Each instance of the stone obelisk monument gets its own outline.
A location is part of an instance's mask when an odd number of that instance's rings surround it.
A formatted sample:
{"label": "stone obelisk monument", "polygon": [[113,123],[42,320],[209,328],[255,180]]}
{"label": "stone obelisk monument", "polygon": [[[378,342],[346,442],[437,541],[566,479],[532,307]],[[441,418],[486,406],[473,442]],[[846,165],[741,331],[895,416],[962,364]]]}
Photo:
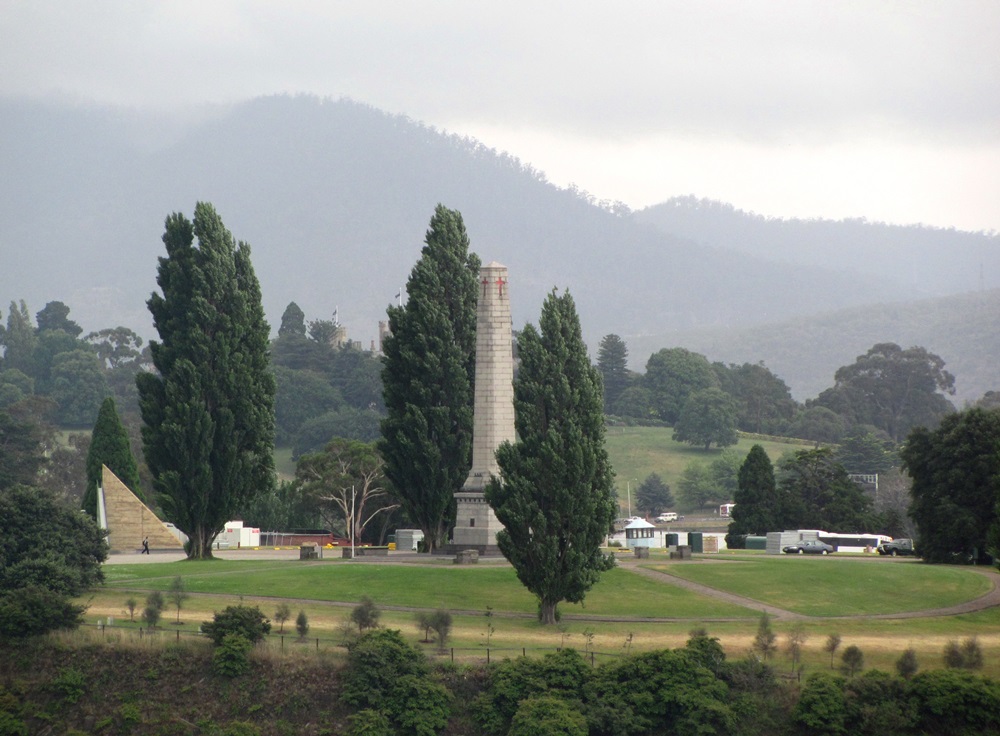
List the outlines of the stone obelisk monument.
{"label": "stone obelisk monument", "polygon": [[484,489],[491,477],[500,475],[494,453],[503,441],[515,442],[512,333],[507,268],[496,261],[480,268],[477,320],[472,464],[470,474],[461,491],[455,494],[457,504],[456,523],[449,552],[473,549],[482,554],[497,554],[496,534],[502,527],[484,497]]}

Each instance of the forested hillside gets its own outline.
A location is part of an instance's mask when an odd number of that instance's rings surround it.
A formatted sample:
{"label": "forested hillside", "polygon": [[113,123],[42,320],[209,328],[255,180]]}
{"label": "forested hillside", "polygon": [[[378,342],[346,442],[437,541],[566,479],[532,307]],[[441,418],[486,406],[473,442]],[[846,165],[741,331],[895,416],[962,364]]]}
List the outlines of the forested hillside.
{"label": "forested hillside", "polygon": [[665,346],[681,346],[703,354],[713,361],[737,363],[762,361],[788,384],[794,397],[800,401],[811,398],[833,385],[835,371],[880,342],[894,342],[904,347],[919,345],[940,356],[946,363],[946,369],[956,377],[954,402],[958,406],[981,398],[986,392],[1000,388],[995,359],[1000,353],[1000,288],[936,299],[928,299],[908,303],[870,305],[763,326],[681,331],[645,336],[627,337],[630,348],[630,362],[636,370],[642,370],[649,355]]}
{"label": "forested hillside", "polygon": [[543,297],[554,285],[571,288],[590,344],[608,332],[651,334],[665,329],[764,323],[877,301],[906,299],[913,293],[885,276],[860,276],[841,263],[836,268],[782,263],[737,251],[732,242],[712,242],[688,232],[683,239],[632,220],[623,209],[600,205],[581,192],[560,189],[513,156],[355,102],[272,96],[202,113],[201,117],[138,115],[117,109],[49,106],[13,100],[0,101],[0,158],[5,174],[0,185],[0,247],[5,255],[0,277],[0,304],[24,297],[31,307],[57,298],[72,307],[84,328],[120,323],[150,337],[144,301],[152,290],[165,215],[190,210],[198,200],[211,201],[237,238],[249,241],[272,327],[286,304],[294,300],[309,314],[338,314],[353,338],[367,345],[418,254],[429,217],[438,202],[463,213],[475,252],[510,267],[515,324],[536,315]]}
{"label": "forested hillside", "polygon": [[[1000,285],[998,236],[859,222],[778,221],[747,215],[728,205],[683,198],[637,213],[548,183],[544,175],[509,154],[355,102],[284,96],[207,110],[139,114],[121,109],[0,100],[0,253],[0,308],[24,298],[31,312],[56,299],[68,305],[85,332],[119,324],[153,338],[146,300],[153,290],[165,216],[191,210],[197,200],[211,201],[237,238],[249,241],[272,331],[290,301],[319,318],[336,313],[351,337],[367,348],[420,250],[428,221],[438,202],[463,213],[475,253],[510,267],[515,326],[532,319],[552,286],[570,288],[591,350],[608,332],[625,336],[634,368],[659,347],[684,344],[717,360],[766,361],[803,399],[828,386],[832,371],[880,340],[923,345],[941,354],[958,377],[959,397],[978,395],[996,357],[996,334],[986,325],[971,330],[967,313],[957,325],[915,318],[907,329],[894,330],[906,307],[869,307]],[[843,313],[822,319],[829,329],[811,328],[811,317],[860,306],[852,328]],[[794,320],[787,329],[749,328]]]}

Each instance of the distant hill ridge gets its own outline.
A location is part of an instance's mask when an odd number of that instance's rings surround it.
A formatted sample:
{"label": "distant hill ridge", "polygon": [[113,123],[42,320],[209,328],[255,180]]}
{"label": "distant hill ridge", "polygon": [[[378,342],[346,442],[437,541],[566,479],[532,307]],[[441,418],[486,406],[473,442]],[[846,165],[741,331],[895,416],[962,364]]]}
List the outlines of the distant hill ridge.
{"label": "distant hill ridge", "polygon": [[680,346],[704,354],[712,361],[738,363],[762,361],[787,383],[798,401],[813,398],[834,383],[834,373],[838,367],[852,363],[877,342],[894,342],[905,348],[920,344],[946,361],[945,369],[956,376],[956,394],[951,399],[958,407],[981,398],[987,390],[1000,390],[1000,375],[996,367],[1000,349],[1000,288],[906,303],[870,305],[763,326],[683,331],[645,336],[625,336],[630,350],[630,363],[634,369],[643,370],[649,355],[662,347]]}
{"label": "distant hill ridge", "polygon": [[[646,335],[696,328],[761,325],[863,305],[907,301],[918,295],[943,295],[976,288],[965,272],[978,258],[980,281],[995,287],[997,236],[865,224],[783,223],[743,218],[727,205],[672,206],[673,222],[658,219],[659,208],[633,214],[608,211],[580,192],[558,188],[514,156],[357,102],[276,95],[216,109],[200,117],[0,99],[0,254],[0,310],[13,299],[25,298],[33,314],[50,300],[63,300],[86,331],[121,324],[153,337],[145,301],[154,289],[164,218],[173,210],[190,214],[197,200],[211,200],[236,237],[249,242],[272,328],[289,302],[296,301],[310,319],[328,318],[336,308],[351,337],[367,345],[418,256],[429,219],[437,202],[462,212],[476,253],[509,266],[515,326],[537,319],[545,292],[567,286],[574,296],[588,342],[594,347],[603,334]],[[896,278],[937,248],[958,265],[950,271],[935,254],[935,266]],[[809,259],[788,261],[779,242],[812,254]],[[901,256],[899,243],[920,242],[913,258]],[[861,264],[853,241],[866,243]],[[836,232],[848,232],[848,242],[835,241]],[[888,256],[877,255],[892,240]]]}

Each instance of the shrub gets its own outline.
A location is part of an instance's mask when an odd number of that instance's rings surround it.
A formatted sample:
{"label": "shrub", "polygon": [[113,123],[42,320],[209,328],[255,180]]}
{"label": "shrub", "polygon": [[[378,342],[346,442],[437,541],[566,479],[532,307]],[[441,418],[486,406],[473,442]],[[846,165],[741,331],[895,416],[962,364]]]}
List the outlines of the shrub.
{"label": "shrub", "polygon": [[0,595],[0,641],[34,636],[61,629],[75,629],[83,620],[84,607],[72,604],[66,596],[40,587],[33,586],[10,590]]}
{"label": "shrub", "polygon": [[254,644],[262,640],[271,630],[271,624],[257,606],[228,606],[221,612],[216,612],[212,622],[203,622],[202,630],[218,647],[227,634],[238,634],[244,637],[250,644]]}
{"label": "shrub", "polygon": [[61,695],[64,702],[69,703],[77,703],[86,691],[86,679],[83,673],[73,668],[63,668],[59,673],[55,680],[53,680],[49,687],[53,691]]}
{"label": "shrub", "polygon": [[380,708],[384,699],[392,690],[399,678],[408,675],[424,676],[430,671],[426,658],[422,652],[404,641],[399,631],[375,629],[361,636],[348,646],[348,666],[343,678],[343,697],[348,704],[361,708]]}
{"label": "shrub", "polygon": [[147,605],[144,609],[142,615],[142,619],[149,628],[155,628],[158,624],[162,615],[162,609],[155,606]]}
{"label": "shrub", "polygon": [[583,684],[583,699],[586,704],[586,714],[592,731],[603,733],[733,733],[733,712],[728,705],[728,687],[686,650],[665,650],[634,655],[598,667]]}
{"label": "shrub", "polygon": [[252,723],[240,721],[233,721],[221,731],[221,736],[260,736],[260,729]]}
{"label": "shrub", "polygon": [[305,639],[308,634],[310,628],[307,615],[304,610],[300,610],[296,619],[296,629],[298,634],[301,639]]}
{"label": "shrub", "polygon": [[959,643],[955,640],[949,640],[945,645],[943,652],[943,659],[945,667],[951,669],[961,669],[963,666],[963,658]]}
{"label": "shrub", "polygon": [[395,732],[389,719],[384,713],[371,709],[365,709],[348,717],[348,727],[345,736],[394,736]]}
{"label": "shrub", "polygon": [[217,674],[227,677],[237,677],[247,673],[250,669],[249,654],[252,648],[252,643],[239,633],[226,633],[213,654],[213,668]]}
{"label": "shrub", "polygon": [[917,728],[919,733],[947,734],[996,733],[1000,730],[1000,683],[977,676],[969,672],[953,670],[934,670],[920,673],[909,682],[907,691],[918,717]]}
{"label": "shrub", "polygon": [[450,705],[452,697],[449,691],[441,684],[430,680],[422,676],[406,675],[398,681],[385,705],[386,709],[394,722],[406,733],[412,733],[421,736],[433,736],[443,730],[447,725],[451,710]]}
{"label": "shrub", "polygon": [[846,711],[842,679],[825,673],[816,673],[809,676],[803,689],[793,715],[794,720],[808,730],[826,734],[844,734]]}
{"label": "shrub", "polygon": [[580,711],[569,703],[560,698],[551,696],[540,696],[527,699],[521,702],[512,720],[509,736],[535,736],[542,733],[548,736],[587,736],[588,730],[586,719]]}
{"label": "shrub", "polygon": [[363,633],[367,630],[373,629],[377,627],[380,616],[380,611],[372,599],[367,596],[362,596],[358,605],[352,610],[351,619],[358,627],[359,634]]}
{"label": "shrub", "polygon": [[24,721],[15,715],[4,711],[0,711],[0,735],[5,736],[28,736],[29,732],[28,728]]}
{"label": "shrub", "polygon": [[862,650],[854,644],[847,647],[841,655],[842,669],[847,676],[852,676],[861,671],[864,667],[864,656]]}
{"label": "shrub", "polygon": [[444,649],[451,630],[453,621],[450,612],[440,609],[431,614],[431,625],[437,636],[437,642],[439,649]]}
{"label": "shrub", "polygon": [[772,628],[770,616],[765,612],[761,616],[759,622],[758,629],[753,641],[752,647],[764,660],[768,660],[777,648],[777,637]]}
{"label": "shrub", "polygon": [[291,617],[291,610],[287,603],[282,603],[277,606],[274,616],[274,620],[280,624],[279,632],[283,634],[283,624]]}
{"label": "shrub", "polygon": [[964,640],[961,645],[961,650],[963,658],[963,665],[965,669],[974,670],[978,670],[982,668],[983,664],[983,654],[981,646],[978,641],[977,637],[973,636]]}
{"label": "shrub", "polygon": [[428,679],[429,667],[425,656],[420,650],[406,643],[398,631],[375,629],[366,633],[349,645],[348,666],[343,676],[343,700],[352,706],[382,711],[398,726],[408,733],[433,734],[445,727],[450,711],[450,693],[443,686]]}
{"label": "shrub", "polygon": [[155,628],[158,624],[162,615],[162,612],[165,606],[165,599],[162,592],[158,591],[154,591],[146,597],[146,605],[142,614],[142,618],[149,628]]}
{"label": "shrub", "polygon": [[433,628],[434,617],[434,613],[430,611],[419,611],[415,616],[415,623],[417,627],[423,634],[423,642],[430,642],[430,633]]}
{"label": "shrub", "polygon": [[912,648],[908,648],[902,654],[896,662],[896,670],[900,677],[908,680],[914,676],[917,672],[919,667],[915,650]]}

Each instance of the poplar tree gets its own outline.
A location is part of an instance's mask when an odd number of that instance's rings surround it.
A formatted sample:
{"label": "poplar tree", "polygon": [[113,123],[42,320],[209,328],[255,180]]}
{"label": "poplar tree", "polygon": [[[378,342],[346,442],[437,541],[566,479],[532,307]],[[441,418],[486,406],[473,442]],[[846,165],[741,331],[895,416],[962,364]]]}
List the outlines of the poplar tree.
{"label": "poplar tree", "polygon": [[86,485],[82,507],[92,518],[97,518],[97,491],[102,479],[102,466],[106,466],[141,500],[145,500],[139,485],[140,481],[137,464],[131,450],[128,434],[118,415],[114,399],[108,396],[102,403],[93,429],[91,442],[86,461]]}
{"label": "poplar tree", "polygon": [[476,308],[480,262],[478,256],[469,253],[469,239],[460,213],[438,205],[430,222],[420,260],[415,264],[407,283],[407,305],[388,307],[390,334],[383,343],[383,394],[387,417],[382,421],[379,448],[385,461],[385,471],[405,512],[422,530],[430,552],[442,546],[454,521],[454,493],[462,488],[471,467],[475,354]]}
{"label": "poplar tree", "polygon": [[250,260],[250,247],[241,241],[237,245],[210,203],[197,203],[193,223],[178,212],[167,217],[163,239],[168,255],[160,258],[157,281],[163,294],[154,293],[147,303],[162,341],[149,343],[156,371],[137,375],[145,455],[164,515],[189,537],[188,556],[193,559],[212,557],[211,542],[236,510],[273,484],[274,378],[268,366],[268,325],[264,318],[259,285]]}
{"label": "poplar tree", "polygon": [[485,495],[505,529],[497,533],[497,545],[513,566],[520,581],[538,598],[540,622],[548,625],[556,622],[559,601],[578,602],[614,562],[600,551],[616,512],[612,492],[612,471],[604,444],[603,396],[599,370],[590,365],[573,300],[567,292],[560,296],[554,291],[546,298],[540,318],[540,331],[528,324],[517,340],[520,368],[515,383],[515,421],[518,439],[515,443],[504,442],[496,453],[501,477],[491,480]]}

